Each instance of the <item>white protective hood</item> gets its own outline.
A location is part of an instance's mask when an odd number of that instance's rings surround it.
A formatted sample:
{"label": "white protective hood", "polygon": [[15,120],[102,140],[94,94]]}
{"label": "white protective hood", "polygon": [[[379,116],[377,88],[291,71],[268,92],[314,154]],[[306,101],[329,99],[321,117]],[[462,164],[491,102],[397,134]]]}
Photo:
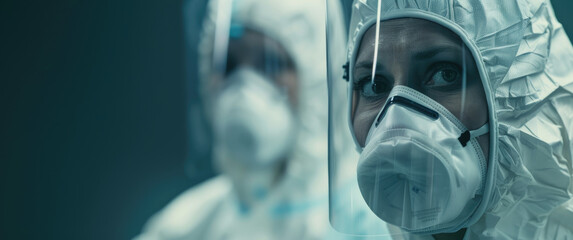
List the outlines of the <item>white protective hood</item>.
{"label": "white protective hood", "polygon": [[[573,239],[573,145],[573,48],[561,25],[556,19],[550,1],[539,0],[381,0],[381,21],[404,17],[420,18],[435,22],[458,34],[473,54],[480,72],[489,107],[490,137],[490,158],[488,164],[486,198],[480,207],[481,215],[468,229],[465,239]],[[355,55],[363,34],[376,22],[377,0],[356,0],[353,5],[347,56],[352,71]],[[416,239],[422,236],[409,236]]]}

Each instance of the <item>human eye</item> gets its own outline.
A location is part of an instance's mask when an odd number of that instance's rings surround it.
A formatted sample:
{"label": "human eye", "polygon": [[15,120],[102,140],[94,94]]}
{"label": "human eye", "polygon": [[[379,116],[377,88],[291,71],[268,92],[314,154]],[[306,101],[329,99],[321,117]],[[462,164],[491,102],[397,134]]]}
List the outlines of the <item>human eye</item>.
{"label": "human eye", "polygon": [[461,82],[462,74],[459,67],[455,64],[447,63],[440,63],[433,67],[433,72],[430,78],[426,83],[426,86],[431,88],[448,87],[457,85]]}
{"label": "human eye", "polygon": [[370,76],[362,78],[357,82],[355,86],[355,90],[359,91],[362,97],[369,99],[376,99],[382,97],[384,93],[387,93],[390,89],[390,85],[386,82],[382,76],[376,75],[373,81]]}

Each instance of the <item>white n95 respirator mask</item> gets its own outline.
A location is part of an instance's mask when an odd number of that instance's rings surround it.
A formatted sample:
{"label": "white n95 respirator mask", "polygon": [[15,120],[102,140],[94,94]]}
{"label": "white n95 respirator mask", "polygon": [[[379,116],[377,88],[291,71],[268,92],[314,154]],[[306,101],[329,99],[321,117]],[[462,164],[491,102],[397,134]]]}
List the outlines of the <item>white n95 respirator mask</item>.
{"label": "white n95 respirator mask", "polygon": [[390,93],[387,101],[375,119],[369,131],[365,145],[360,156],[357,171],[358,184],[363,197],[371,210],[381,219],[412,233],[454,232],[467,225],[470,218],[479,205],[484,189],[487,167],[487,162],[476,138],[489,132],[488,123],[474,131],[469,131],[456,117],[440,104],[416,90],[403,86],[396,86]]}
{"label": "white n95 respirator mask", "polygon": [[225,81],[227,85],[220,93],[215,101],[214,121],[215,149],[219,155],[227,159],[234,161],[251,168],[257,168],[269,166],[287,155],[293,145],[294,135],[294,119],[286,90],[280,89],[269,79],[250,68],[240,68],[232,72]]}

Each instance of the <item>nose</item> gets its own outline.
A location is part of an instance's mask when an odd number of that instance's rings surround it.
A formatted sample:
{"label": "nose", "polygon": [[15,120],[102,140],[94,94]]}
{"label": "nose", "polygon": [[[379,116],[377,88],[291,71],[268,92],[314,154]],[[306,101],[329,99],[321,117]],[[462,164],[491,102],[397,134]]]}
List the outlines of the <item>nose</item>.
{"label": "nose", "polygon": [[391,65],[391,77],[393,81],[392,84],[392,88],[399,85],[406,86],[418,90],[418,88],[415,83],[414,79],[415,73],[415,66],[411,66],[411,63],[404,57],[400,55],[396,54],[394,59]]}

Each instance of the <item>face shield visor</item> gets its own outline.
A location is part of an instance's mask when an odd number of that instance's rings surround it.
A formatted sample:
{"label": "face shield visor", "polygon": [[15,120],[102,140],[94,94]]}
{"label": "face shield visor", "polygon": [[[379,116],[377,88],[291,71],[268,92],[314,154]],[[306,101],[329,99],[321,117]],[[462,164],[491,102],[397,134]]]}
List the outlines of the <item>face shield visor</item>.
{"label": "face shield visor", "polygon": [[286,159],[293,145],[295,125],[294,111],[296,107],[296,93],[297,79],[294,64],[286,49],[264,29],[256,25],[257,20],[248,15],[250,5],[239,1],[222,0],[213,2],[211,7],[213,13],[207,23],[205,37],[202,51],[206,51],[204,63],[202,82],[203,99],[206,99],[207,110],[213,131],[213,154],[219,169],[226,173],[244,175],[246,171],[275,169],[278,163]]}
{"label": "face shield visor", "polygon": [[[443,19],[422,11],[384,11],[384,1],[369,1],[350,4],[342,3],[342,11],[346,24],[335,24],[340,20],[329,17],[327,26],[329,103],[329,151],[330,219],[332,226],[338,231],[355,235],[373,235],[458,233],[463,235],[463,228],[476,222],[486,208],[483,202],[488,170],[489,128],[488,105],[482,82],[482,72],[476,63],[477,52],[468,45],[456,28]],[[335,34],[343,26],[349,26],[349,43],[345,48],[338,43],[340,36]]]}

